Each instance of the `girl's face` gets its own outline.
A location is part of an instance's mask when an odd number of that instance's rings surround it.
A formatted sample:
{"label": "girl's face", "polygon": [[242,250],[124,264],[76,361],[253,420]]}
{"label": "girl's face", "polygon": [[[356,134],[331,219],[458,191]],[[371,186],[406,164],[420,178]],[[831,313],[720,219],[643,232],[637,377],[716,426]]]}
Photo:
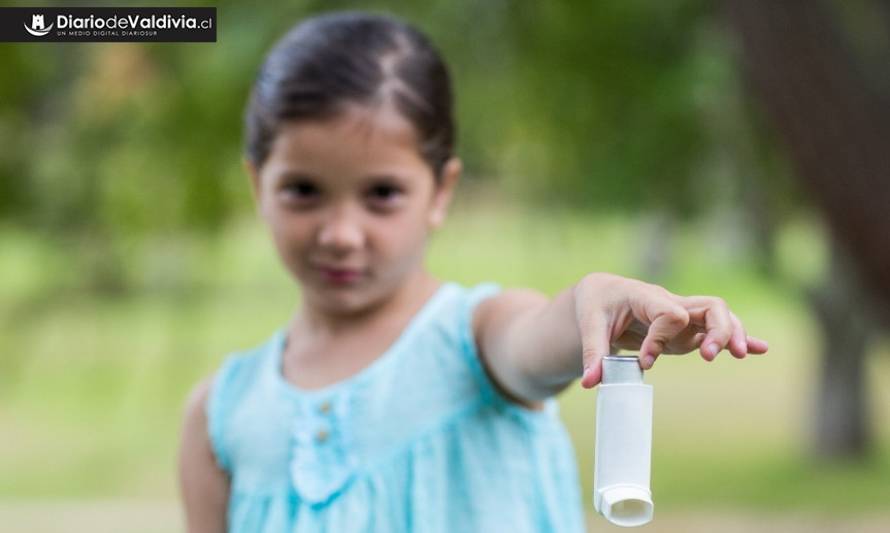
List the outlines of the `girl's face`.
{"label": "girl's face", "polygon": [[412,275],[421,272],[428,233],[443,222],[460,169],[460,162],[454,158],[446,164],[441,181],[437,186],[430,165],[421,157],[414,126],[389,106],[372,107],[351,105],[332,119],[294,122],[281,128],[262,167],[258,170],[248,165],[260,213],[268,225],[282,262],[301,284],[304,300],[315,308],[335,315],[357,312],[391,295]]}

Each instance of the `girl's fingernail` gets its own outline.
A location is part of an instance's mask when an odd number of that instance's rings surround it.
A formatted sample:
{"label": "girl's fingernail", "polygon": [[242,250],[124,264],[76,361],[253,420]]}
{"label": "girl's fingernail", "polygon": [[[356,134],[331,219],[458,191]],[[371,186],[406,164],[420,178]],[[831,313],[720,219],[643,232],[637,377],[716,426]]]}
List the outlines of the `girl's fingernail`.
{"label": "girl's fingernail", "polygon": [[582,376],[580,382],[583,389],[591,388],[590,386],[585,384],[588,378],[589,369],[585,368],[582,374]]}
{"label": "girl's fingernail", "polygon": [[719,353],[720,349],[719,345],[715,343],[711,343],[708,347],[708,351],[711,352],[712,356],[716,356]]}
{"label": "girl's fingernail", "polygon": [[643,356],[641,361],[644,369],[648,369],[652,367],[654,364],[654,357],[651,355],[646,355],[644,356]]}

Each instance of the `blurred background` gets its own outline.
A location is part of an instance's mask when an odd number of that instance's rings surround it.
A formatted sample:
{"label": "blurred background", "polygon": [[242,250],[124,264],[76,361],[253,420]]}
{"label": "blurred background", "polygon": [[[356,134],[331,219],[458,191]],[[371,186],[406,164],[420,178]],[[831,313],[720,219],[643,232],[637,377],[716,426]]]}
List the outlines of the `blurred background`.
{"label": "blurred background", "polygon": [[[256,214],[241,162],[242,115],[250,85],[267,48],[300,17],[330,9],[369,8],[401,15],[430,34],[450,64],[457,96],[459,149],[468,171],[448,223],[431,244],[429,265],[436,275],[468,284],[489,280],[556,293],[592,271],[603,270],[656,283],[681,294],[715,294],[724,297],[754,335],[770,340],[770,355],[738,361],[724,354],[709,365],[696,356],[661,358],[646,379],[656,387],[653,482],[657,513],[651,531],[889,531],[890,523],[890,217],[890,3],[884,0],[682,0],[354,2],[322,0],[284,3],[187,2],[218,7],[218,42],[195,44],[0,44],[0,450],[0,531],[180,531],[175,468],[179,425],[186,392],[232,351],[257,345],[288,319],[300,300]],[[592,531],[614,529],[590,509],[595,393],[575,385],[559,398],[575,445]],[[140,1],[133,5],[177,5],[174,1]],[[13,6],[40,6],[42,2],[6,2]]]}

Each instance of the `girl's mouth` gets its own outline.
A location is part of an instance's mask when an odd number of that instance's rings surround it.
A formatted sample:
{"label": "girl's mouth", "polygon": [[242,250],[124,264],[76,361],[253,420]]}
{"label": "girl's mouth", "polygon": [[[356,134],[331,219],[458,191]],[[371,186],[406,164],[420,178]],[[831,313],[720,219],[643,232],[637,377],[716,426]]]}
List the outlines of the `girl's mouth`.
{"label": "girl's mouth", "polygon": [[356,283],[362,277],[362,272],[358,270],[340,269],[324,267],[320,267],[319,270],[321,273],[323,278],[329,283],[337,285],[348,285]]}

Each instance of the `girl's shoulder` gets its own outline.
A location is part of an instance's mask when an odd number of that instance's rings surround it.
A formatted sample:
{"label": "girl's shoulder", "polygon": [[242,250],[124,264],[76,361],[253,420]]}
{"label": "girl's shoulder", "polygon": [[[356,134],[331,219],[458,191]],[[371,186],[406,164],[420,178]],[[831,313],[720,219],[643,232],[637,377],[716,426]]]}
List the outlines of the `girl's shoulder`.
{"label": "girl's shoulder", "polygon": [[203,393],[207,434],[219,466],[228,471],[230,467],[229,453],[223,447],[225,428],[228,419],[237,406],[253,391],[266,389],[266,384],[262,383],[265,367],[270,363],[280,331],[258,346],[250,349],[229,353],[216,372],[207,379]]}
{"label": "girl's shoulder", "polygon": [[275,343],[281,331],[277,331],[271,337],[258,346],[246,350],[233,352],[226,356],[222,363],[212,378],[212,389],[209,396],[209,403],[223,391],[229,395],[239,395],[243,390],[251,385],[262,373],[262,369],[273,352]]}
{"label": "girl's shoulder", "polygon": [[[472,285],[466,285],[453,281],[449,281],[442,284],[436,296],[418,314],[414,321],[434,322],[436,326],[449,328],[455,333],[467,333],[471,325],[474,311],[482,301],[494,296],[502,291],[500,284],[493,282],[483,282]],[[425,328],[428,332],[437,328]],[[430,311],[430,307],[436,308]]]}
{"label": "girl's shoulder", "polygon": [[454,327],[464,330],[471,324],[474,311],[482,301],[501,292],[503,288],[496,282],[483,282],[473,285],[465,285],[455,282],[445,282],[440,290],[443,294],[441,307],[433,318],[438,321],[445,322]]}
{"label": "girl's shoulder", "polygon": [[[469,286],[454,282],[445,282],[430,302],[411,321],[394,347],[394,352],[407,352],[411,360],[401,362],[417,372],[427,371],[443,376],[451,372],[453,377],[472,375],[477,385],[487,385],[487,379],[479,359],[473,321],[475,311],[481,302],[501,292],[501,286],[493,282],[484,282]],[[413,354],[427,352],[430,357],[417,357]]]}

